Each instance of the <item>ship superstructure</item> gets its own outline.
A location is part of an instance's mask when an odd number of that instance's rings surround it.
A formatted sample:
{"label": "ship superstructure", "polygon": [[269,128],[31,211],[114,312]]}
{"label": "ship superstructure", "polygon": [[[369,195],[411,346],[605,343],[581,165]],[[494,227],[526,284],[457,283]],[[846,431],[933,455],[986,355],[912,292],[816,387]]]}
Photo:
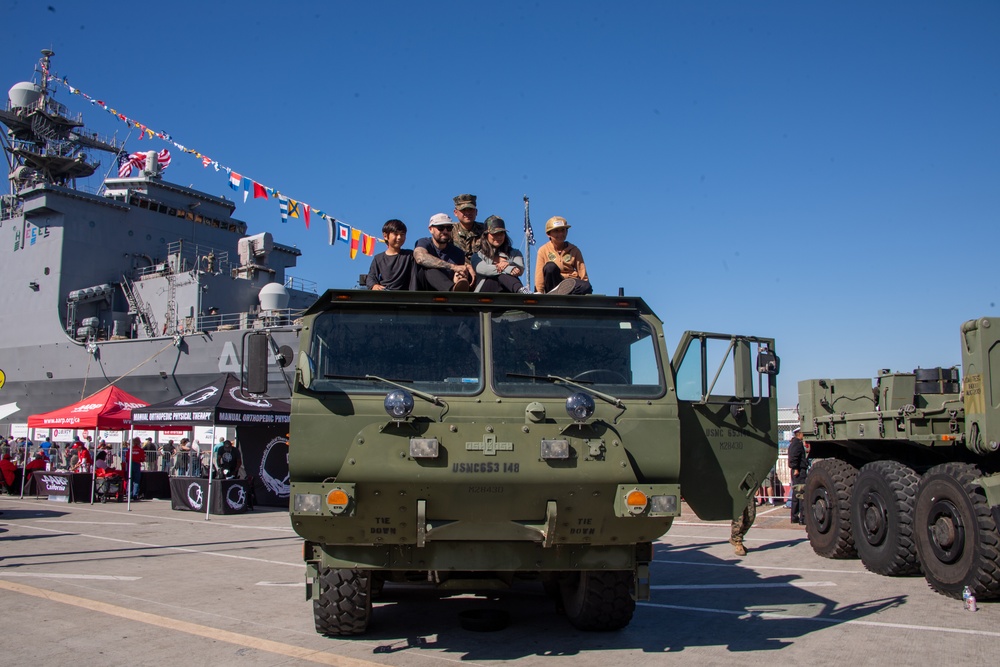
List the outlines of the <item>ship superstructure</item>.
{"label": "ship superstructure", "polygon": [[315,286],[289,276],[301,251],[276,242],[269,232],[247,235],[247,224],[233,217],[236,205],[232,201],[166,182],[154,152],[136,177],[106,179],[98,192],[90,192],[76,182],[95,174],[102,164],[92,155],[103,152],[114,165],[122,143],[85,130],[82,121],[53,99],[49,81],[51,51],[45,50],[40,61],[40,81],[15,84],[0,118],[8,130],[2,141],[9,168],[10,192],[0,200],[0,263],[5,288],[0,291],[0,367],[6,381],[0,389],[0,424],[26,422],[27,416],[65,406],[113,382],[126,391],[154,403],[202,386],[221,372],[240,370],[243,333],[251,329],[280,327],[288,330],[276,338],[284,349],[272,366],[276,387],[284,387],[281,357],[291,357],[297,347],[297,315],[317,298]]}

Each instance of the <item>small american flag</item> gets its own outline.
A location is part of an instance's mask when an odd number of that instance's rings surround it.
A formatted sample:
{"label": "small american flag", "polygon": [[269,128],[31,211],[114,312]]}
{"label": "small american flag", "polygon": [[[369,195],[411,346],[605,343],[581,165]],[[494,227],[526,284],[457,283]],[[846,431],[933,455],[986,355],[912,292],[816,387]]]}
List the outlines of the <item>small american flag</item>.
{"label": "small american flag", "polygon": [[532,246],[536,244],[536,242],[530,222],[529,205],[529,199],[525,194],[524,199],[525,212],[524,217],[524,233],[528,245]]}
{"label": "small american flag", "polygon": [[119,178],[125,178],[131,175],[132,169],[132,165],[128,154],[123,150],[117,154],[118,168],[118,174]]}

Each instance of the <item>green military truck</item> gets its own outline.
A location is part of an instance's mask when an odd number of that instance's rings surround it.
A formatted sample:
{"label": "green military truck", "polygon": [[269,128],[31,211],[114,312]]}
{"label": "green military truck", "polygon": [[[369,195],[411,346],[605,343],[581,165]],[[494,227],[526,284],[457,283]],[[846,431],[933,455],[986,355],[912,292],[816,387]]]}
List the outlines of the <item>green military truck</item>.
{"label": "green military truck", "polygon": [[[686,332],[671,362],[660,321],[640,298],[628,297],[364,291],[328,291],[304,314],[293,393],[289,456],[291,525],[304,539],[308,598],[313,601],[316,631],[329,635],[356,635],[368,629],[373,603],[386,582],[422,582],[445,590],[490,591],[524,580],[539,582],[559,601],[572,625],[585,630],[616,630],[630,623],[637,599],[648,599],[653,544],[680,514],[682,497],[700,518],[715,520],[736,518],[777,459],[776,358],[772,339]],[[250,389],[261,392],[265,384],[266,332],[247,341]]]}
{"label": "green military truck", "polygon": [[799,382],[799,407],[802,430],[813,460],[804,489],[806,528],[812,547],[819,555],[830,558],[860,557],[868,570],[888,576],[923,573],[932,588],[951,597],[960,597],[967,585],[978,598],[1000,597],[1000,391],[1000,371],[995,381],[992,376],[992,362],[1000,359],[1000,319],[983,317],[961,325],[962,382],[957,368],[919,368],[910,373],[880,371],[874,385],[870,379],[818,379]]}

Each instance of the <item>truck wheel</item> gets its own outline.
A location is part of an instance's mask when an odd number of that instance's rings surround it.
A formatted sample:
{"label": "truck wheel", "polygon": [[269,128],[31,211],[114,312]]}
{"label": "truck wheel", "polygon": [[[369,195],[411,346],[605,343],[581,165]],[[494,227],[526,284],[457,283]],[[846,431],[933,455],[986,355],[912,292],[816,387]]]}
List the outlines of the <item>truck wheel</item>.
{"label": "truck wheel", "polygon": [[828,558],[841,559],[851,558],[857,555],[850,524],[850,499],[858,472],[856,467],[840,459],[822,459],[813,464],[807,476],[804,495],[806,527],[811,546],[818,555]]}
{"label": "truck wheel", "polygon": [[343,636],[363,634],[367,629],[371,614],[371,572],[363,570],[322,568],[319,578],[319,599],[313,602],[315,626],[317,632],[324,635]]}
{"label": "truck wheel", "polygon": [[910,468],[896,461],[876,461],[862,467],[855,480],[851,503],[851,523],[856,549],[865,567],[873,573],[890,576],[912,575],[921,572],[916,552],[914,532],[914,516],[913,512],[919,476]]}
{"label": "truck wheel", "polygon": [[917,552],[929,585],[938,592],[954,598],[960,598],[964,587],[969,586],[977,598],[1000,598],[1000,534],[981,489],[976,483],[982,472],[975,466],[963,463],[946,463],[931,468],[923,477],[918,487],[915,512]]}
{"label": "truck wheel", "polygon": [[629,571],[584,571],[573,574],[561,584],[562,601],[567,618],[574,627],[587,631],[609,631],[618,630],[628,625],[634,613],[635,602],[631,595],[634,575]]}

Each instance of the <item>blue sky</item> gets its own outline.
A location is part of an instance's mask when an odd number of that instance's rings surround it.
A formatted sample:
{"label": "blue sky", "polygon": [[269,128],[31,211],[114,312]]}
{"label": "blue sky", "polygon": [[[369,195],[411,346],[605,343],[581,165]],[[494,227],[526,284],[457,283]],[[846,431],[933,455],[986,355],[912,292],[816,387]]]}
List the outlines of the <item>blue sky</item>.
{"label": "blue sky", "polygon": [[[493,213],[519,228],[527,193],[538,238],[548,217],[561,214],[571,223],[570,241],[581,246],[597,292],[642,295],[664,321],[671,347],[686,328],[774,336],[782,362],[778,399],[784,407],[796,404],[798,380],[813,377],[872,377],[880,367],[900,370],[960,363],[959,325],[968,318],[999,314],[995,263],[1000,205],[1000,6],[995,2],[429,2],[141,3],[0,2],[8,29],[0,47],[3,86],[28,79],[42,47],[55,50],[54,72],[88,94],[232,169],[377,236],[385,219],[400,218],[410,227],[409,248],[435,212],[451,212],[454,194],[477,193],[481,220]],[[305,252],[293,274],[324,287],[352,287],[369,259],[350,260],[343,246],[328,247],[325,224],[281,223],[276,203],[252,200],[237,207],[237,218]],[[233,198],[225,173],[203,168],[195,157],[174,152],[167,179]],[[57,97],[101,133],[129,134],[126,125],[61,89]],[[128,150],[169,147],[158,140],[137,142],[133,135]]]}

